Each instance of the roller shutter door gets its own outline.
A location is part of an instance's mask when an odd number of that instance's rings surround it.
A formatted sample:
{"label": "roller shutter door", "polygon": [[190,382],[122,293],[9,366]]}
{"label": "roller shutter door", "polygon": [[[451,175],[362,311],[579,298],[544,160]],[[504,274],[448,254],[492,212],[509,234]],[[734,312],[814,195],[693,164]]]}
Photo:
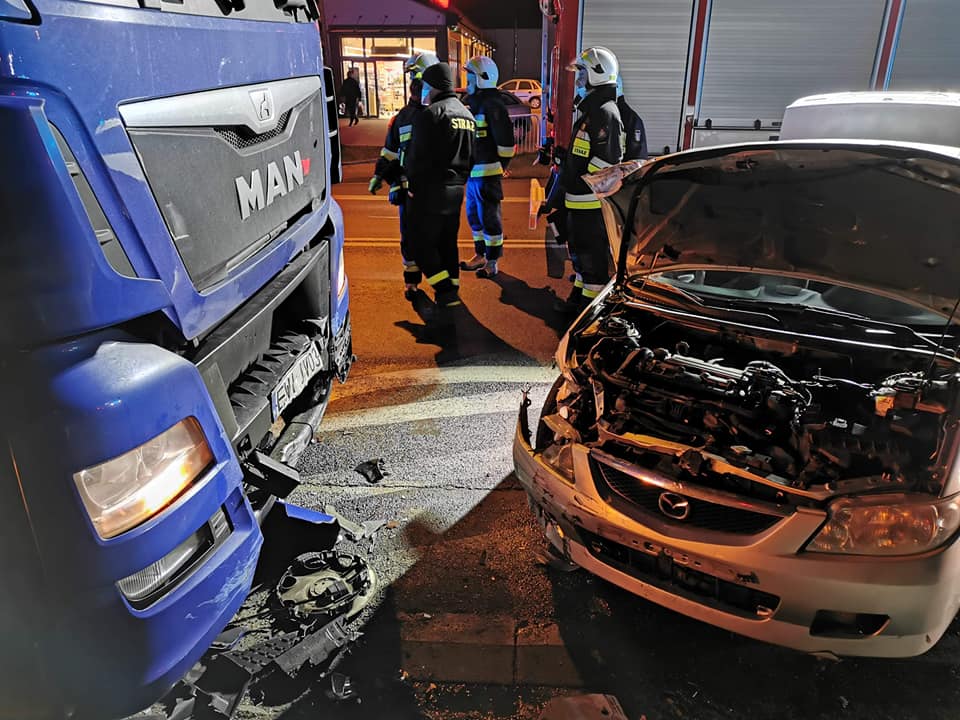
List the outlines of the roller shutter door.
{"label": "roller shutter door", "polygon": [[906,3],[891,75],[890,88],[900,90],[960,90],[960,2],[956,0],[910,0]]}
{"label": "roller shutter door", "polygon": [[763,0],[713,0],[709,22],[706,58],[698,112],[699,124],[710,118],[715,126],[749,126],[758,118],[766,126],[781,120],[786,106],[799,97],[822,92],[869,89],[885,7],[885,0]]}
{"label": "roller shutter door", "polygon": [[[620,63],[626,100],[642,117],[646,129],[650,154],[657,154],[666,146],[675,151],[679,141],[685,77],[693,4],[690,0],[586,0],[583,14],[581,48],[597,45],[605,46],[616,54]],[[562,58],[565,64],[571,58]]]}

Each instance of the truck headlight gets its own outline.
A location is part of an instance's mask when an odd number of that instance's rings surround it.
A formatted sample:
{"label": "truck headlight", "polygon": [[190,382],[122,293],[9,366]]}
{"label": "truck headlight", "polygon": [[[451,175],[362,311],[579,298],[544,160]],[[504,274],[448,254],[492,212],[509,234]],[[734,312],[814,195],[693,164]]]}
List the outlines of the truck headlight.
{"label": "truck headlight", "polygon": [[339,253],[337,277],[336,282],[336,298],[341,298],[346,288],[346,278],[343,247],[341,248]]}
{"label": "truck headlight", "polygon": [[74,474],[74,479],[83,503],[99,536],[105,539],[114,537],[144,522],[164,509],[187,489],[212,461],[213,455],[198,422],[193,418],[187,418],[137,448],[105,462]]}
{"label": "truck headlight", "polygon": [[886,556],[899,556],[917,554],[937,548],[951,538],[960,526],[960,507],[957,496],[940,500],[932,500],[904,495],[880,496],[841,499],[830,505],[828,521],[805,549],[813,552]]}

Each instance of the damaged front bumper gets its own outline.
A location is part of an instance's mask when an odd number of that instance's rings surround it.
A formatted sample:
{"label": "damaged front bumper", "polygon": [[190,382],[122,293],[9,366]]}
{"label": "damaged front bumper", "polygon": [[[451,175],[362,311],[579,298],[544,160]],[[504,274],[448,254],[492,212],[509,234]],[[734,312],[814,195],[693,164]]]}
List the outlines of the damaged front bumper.
{"label": "damaged front bumper", "polygon": [[547,464],[531,444],[527,415],[528,401],[523,400],[516,430],[513,454],[516,473],[528,495],[532,509],[552,545],[580,567],[639,596],[683,614],[743,635],[805,652],[835,656],[909,657],[926,652],[937,642],[956,615],[960,601],[960,548],[956,542],[924,555],[894,558],[830,555],[801,551],[825,520],[824,512],[803,507],[759,534],[718,539],[715,534],[671,521],[642,523],[611,506],[600,496],[590,447],[574,444],[572,481]]}

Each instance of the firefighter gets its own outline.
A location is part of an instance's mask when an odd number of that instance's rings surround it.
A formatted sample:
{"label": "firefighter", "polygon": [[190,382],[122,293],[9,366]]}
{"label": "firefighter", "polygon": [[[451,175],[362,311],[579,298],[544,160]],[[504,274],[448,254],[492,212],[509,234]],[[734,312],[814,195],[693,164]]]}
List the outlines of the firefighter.
{"label": "firefighter", "polygon": [[448,64],[441,62],[424,69],[422,76],[422,100],[427,107],[416,116],[403,165],[404,177],[402,181],[407,190],[405,214],[412,243],[413,257],[435,292],[437,307],[447,308],[459,305],[459,263],[457,240],[465,184],[472,165],[476,126],[474,118],[454,94],[453,72]]}
{"label": "firefighter", "polygon": [[375,195],[386,180],[390,185],[388,199],[391,204],[398,206],[401,255],[405,288],[404,295],[407,300],[415,300],[422,274],[414,259],[409,232],[404,212],[405,202],[405,192],[401,185],[402,165],[411,136],[414,119],[424,108],[421,98],[422,85],[421,76],[426,68],[439,62],[435,54],[429,51],[414,54],[405,62],[405,71],[409,74],[410,96],[408,102],[389,122],[385,142],[375,167],[375,172],[369,183],[369,191]]}
{"label": "firefighter", "polygon": [[503,248],[503,235],[501,202],[503,198],[502,175],[515,153],[515,140],[512,122],[497,86],[499,73],[496,63],[488,56],[476,56],[465,64],[467,76],[467,106],[476,120],[477,132],[474,162],[466,188],[466,204],[467,216],[473,235],[475,254],[469,261],[460,264],[463,270],[475,270],[478,277],[491,278],[496,275]]}
{"label": "firefighter", "polygon": [[617,106],[619,110],[625,134],[625,143],[623,161],[634,160],[643,160],[648,158],[648,150],[644,124],[640,116],[626,101],[624,94],[622,76],[618,75],[617,80]]}
{"label": "firefighter", "polygon": [[574,286],[562,309],[568,312],[578,312],[597,296],[609,280],[609,248],[601,211],[601,202],[581,177],[621,162],[623,154],[623,128],[616,101],[617,59],[611,51],[602,47],[592,47],[583,51],[568,69],[577,72],[576,85],[582,98],[577,106],[578,114],[572,126],[570,145],[563,155],[559,178],[548,199],[546,210],[553,216],[563,216],[556,210],[565,210],[569,251],[574,264],[575,276]]}

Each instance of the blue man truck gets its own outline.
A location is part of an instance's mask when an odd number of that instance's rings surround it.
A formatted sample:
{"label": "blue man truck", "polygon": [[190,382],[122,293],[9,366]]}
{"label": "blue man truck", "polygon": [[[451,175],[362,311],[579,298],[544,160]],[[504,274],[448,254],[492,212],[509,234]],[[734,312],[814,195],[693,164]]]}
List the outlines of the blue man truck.
{"label": "blue man truck", "polygon": [[352,359],[341,211],[330,194],[341,170],[332,74],[322,66],[317,8],[311,0],[0,0],[0,574],[0,718],[123,716],[153,703],[193,665],[238,609],[249,592],[262,541],[259,525],[317,427],[334,378],[346,379]]}

